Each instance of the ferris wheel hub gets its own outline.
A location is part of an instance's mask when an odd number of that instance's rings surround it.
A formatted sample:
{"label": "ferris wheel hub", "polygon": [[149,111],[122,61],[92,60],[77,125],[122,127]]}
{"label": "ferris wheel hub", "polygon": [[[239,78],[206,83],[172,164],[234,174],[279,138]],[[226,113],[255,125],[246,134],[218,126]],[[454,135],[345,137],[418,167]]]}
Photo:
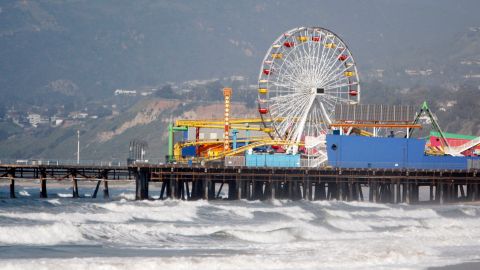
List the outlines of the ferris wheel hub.
{"label": "ferris wheel hub", "polygon": [[318,95],[322,95],[326,92],[325,91],[323,87],[318,87],[320,88],[314,88],[314,93],[316,93]]}

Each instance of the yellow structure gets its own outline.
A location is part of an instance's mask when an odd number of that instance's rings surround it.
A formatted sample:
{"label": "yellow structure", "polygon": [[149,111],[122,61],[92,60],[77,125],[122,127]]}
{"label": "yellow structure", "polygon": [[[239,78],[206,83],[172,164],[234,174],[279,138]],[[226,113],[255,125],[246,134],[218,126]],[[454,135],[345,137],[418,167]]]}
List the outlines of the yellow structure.
{"label": "yellow structure", "polygon": [[[223,119],[195,120],[176,120],[173,128],[196,128],[196,137],[195,141],[188,141],[178,142],[174,144],[169,148],[176,161],[185,162],[191,159],[186,158],[182,158],[182,148],[195,145],[197,157],[209,160],[217,159],[232,155],[236,155],[259,145],[281,145],[287,143],[285,142],[272,140],[269,136],[273,131],[270,127],[265,126],[265,123],[272,122],[272,119],[250,118],[237,118],[231,119],[231,104],[232,88],[223,88],[224,102],[224,115]],[[266,133],[261,137],[249,137],[244,140],[234,140],[238,142],[252,143],[252,147],[245,146],[235,149],[231,149],[230,142],[230,129],[253,131],[260,131]],[[223,140],[200,140],[200,128],[224,129],[224,136]],[[260,88],[259,93],[268,94],[267,88]],[[282,121],[282,119],[276,119],[275,121]]]}
{"label": "yellow structure", "polygon": [[224,151],[226,151],[230,150],[229,134],[230,124],[230,100],[232,93],[232,89],[230,88],[224,88],[223,91],[225,105],[224,103]]}
{"label": "yellow structure", "polygon": [[[263,127],[261,127],[264,122],[271,122],[271,119],[251,118],[233,118],[229,121],[231,129],[232,128],[243,130],[252,130],[263,131],[266,129]],[[184,120],[180,119],[175,121],[175,126],[179,127],[182,126],[188,127],[209,128],[223,128],[224,120],[219,119],[201,120]],[[248,127],[244,125],[248,123],[249,124],[259,124],[259,127]],[[277,121],[282,121],[282,119],[278,119]]]}

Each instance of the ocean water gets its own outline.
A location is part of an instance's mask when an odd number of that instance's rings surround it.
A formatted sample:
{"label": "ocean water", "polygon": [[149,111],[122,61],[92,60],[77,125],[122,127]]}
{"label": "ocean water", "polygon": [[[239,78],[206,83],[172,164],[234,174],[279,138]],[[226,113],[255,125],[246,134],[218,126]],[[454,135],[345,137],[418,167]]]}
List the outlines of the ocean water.
{"label": "ocean water", "polygon": [[[133,190],[129,187],[111,189],[112,200],[84,198],[72,200],[69,187],[57,187],[49,190],[50,199],[38,199],[38,187],[21,187],[17,188],[19,199],[7,199],[6,187],[2,186],[0,194],[0,237],[0,269],[163,269],[373,269],[418,269],[480,260],[480,205],[390,205],[359,202],[320,201],[315,202],[279,200],[262,202],[258,201],[194,201],[188,202],[175,200],[155,201],[133,201]],[[91,189],[80,189],[88,197]]]}

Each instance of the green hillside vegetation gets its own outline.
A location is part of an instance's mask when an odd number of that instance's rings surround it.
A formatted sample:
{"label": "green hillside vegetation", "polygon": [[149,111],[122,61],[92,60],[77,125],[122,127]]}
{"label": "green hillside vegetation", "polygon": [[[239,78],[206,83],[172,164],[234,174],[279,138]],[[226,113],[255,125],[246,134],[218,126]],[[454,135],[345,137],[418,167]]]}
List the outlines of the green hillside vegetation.
{"label": "green hillside vegetation", "polygon": [[[76,159],[76,131],[81,130],[81,159],[127,159],[129,141],[136,138],[149,142],[149,159],[161,159],[165,156],[166,125],[173,119],[200,106],[222,101],[221,88],[228,86],[234,89],[233,102],[241,102],[255,112],[257,94],[255,86],[261,62],[272,41],[286,30],[303,25],[327,27],[340,35],[354,54],[362,83],[362,103],[408,104],[419,106],[425,99],[437,115],[442,128],[448,132],[480,135],[479,108],[480,76],[480,29],[478,23],[479,2],[474,0],[452,1],[388,1],[374,0],[368,3],[354,0],[313,2],[306,0],[292,1],[256,0],[237,1],[149,0],[127,1],[70,1],[58,0],[28,1],[4,1],[0,4],[0,118],[0,159],[10,158],[19,159],[31,158]],[[28,113],[40,114],[45,117],[57,116],[68,121],[59,127],[42,126],[21,128],[5,116],[12,110],[25,117]],[[113,96],[116,89],[139,91],[136,96]],[[133,123],[139,114],[155,114],[152,121]],[[98,117],[75,121],[70,114],[79,112]],[[164,108],[155,108],[155,112],[146,111],[149,105],[162,99]],[[428,74],[410,75],[407,70],[416,72],[428,70]],[[233,75],[241,79],[225,79]]]}

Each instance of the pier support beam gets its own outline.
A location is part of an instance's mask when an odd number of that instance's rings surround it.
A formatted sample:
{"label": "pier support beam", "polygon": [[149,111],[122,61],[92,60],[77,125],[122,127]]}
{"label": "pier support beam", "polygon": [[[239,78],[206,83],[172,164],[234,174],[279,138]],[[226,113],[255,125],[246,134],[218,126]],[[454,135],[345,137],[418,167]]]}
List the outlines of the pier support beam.
{"label": "pier support beam", "polygon": [[471,200],[474,201],[478,200],[479,198],[479,186],[480,184],[476,183],[472,184],[472,196]]}
{"label": "pier support beam", "polygon": [[378,192],[378,185],[377,181],[371,181],[370,184],[370,201],[376,203],[378,202],[378,197],[379,199]]}
{"label": "pier support beam", "polygon": [[74,171],[71,173],[72,185],[72,197],[75,198],[79,198],[78,181],[76,177],[76,171]]}
{"label": "pier support beam", "polygon": [[103,181],[99,180],[98,179],[96,186],[92,195],[92,199],[93,197],[94,199],[98,196],[97,195],[101,182]]}
{"label": "pier support beam", "polygon": [[[184,199],[189,200],[191,199],[191,194],[189,181],[188,180],[184,182],[185,186],[184,185],[185,190],[185,194],[186,198]],[[192,184],[193,186],[193,183]]]}
{"label": "pier support beam", "polygon": [[360,183],[358,183],[357,187],[358,185],[358,189],[359,199],[361,201],[364,201],[364,197],[362,189],[362,184]]}
{"label": "pier support beam", "polygon": [[104,199],[108,199],[109,197],[109,191],[108,182],[105,178],[103,181],[104,185],[103,192],[103,195]]}
{"label": "pier support beam", "polygon": [[252,187],[253,185],[251,180],[247,180],[249,181],[246,181],[246,199],[249,200],[253,200]]}
{"label": "pier support beam", "polygon": [[315,193],[314,200],[325,200],[326,198],[325,186],[325,182],[324,182],[320,180],[319,181],[315,183]]}
{"label": "pier support beam", "polygon": [[163,179],[160,193],[159,198],[160,200],[164,200],[163,199],[167,185],[167,183],[165,179]]}
{"label": "pier support beam", "polygon": [[356,191],[354,185],[355,187],[355,185],[352,178],[351,180],[349,177],[348,181],[347,186],[348,184],[348,192],[347,201],[352,201],[356,200],[356,195],[355,197]]}
{"label": "pier support beam", "polygon": [[104,199],[108,199],[109,197],[109,190],[107,178],[108,178],[108,170],[104,170],[102,173],[102,180],[104,185],[103,190],[103,197]]}
{"label": "pier support beam", "polygon": [[276,187],[277,183],[273,181],[270,180],[269,184],[270,188],[270,198],[271,200],[275,200],[276,198]]}
{"label": "pier support beam", "polygon": [[237,195],[236,197],[237,187],[236,189],[237,182],[234,180],[227,180],[228,186],[228,200],[232,200],[236,199]]}
{"label": "pier support beam", "polygon": [[208,199],[211,200],[215,200],[216,198],[216,180],[212,179],[210,179],[208,186]]}
{"label": "pier support beam", "polygon": [[400,180],[397,180],[396,183],[395,194],[396,192],[395,199],[395,203],[401,203],[402,199],[401,201],[401,187]]}
{"label": "pier support beam", "polygon": [[143,200],[148,199],[149,193],[148,195],[148,191],[150,176],[150,172],[149,168],[138,168],[135,172],[136,190],[136,195],[135,199],[138,200]]}
{"label": "pier support beam", "polygon": [[313,201],[312,200],[312,184],[308,177],[308,175],[305,180],[303,182],[303,196],[305,200]]}
{"label": "pier support beam", "polygon": [[16,169],[12,168],[8,170],[7,176],[10,180],[9,190],[10,192],[10,198],[16,198],[15,193],[15,170]]}
{"label": "pier support beam", "polygon": [[437,186],[439,189],[438,195],[439,193],[438,200],[439,204],[444,204],[445,202],[445,184],[443,183],[438,183]]}
{"label": "pier support beam", "polygon": [[40,171],[40,186],[41,184],[40,193],[40,198],[47,198],[47,189],[46,170],[45,168],[41,168]]}
{"label": "pier support beam", "polygon": [[208,178],[203,181],[204,182],[203,187],[203,199],[206,200],[211,199],[209,198],[209,194],[210,178],[209,180]]}
{"label": "pier support beam", "polygon": [[467,198],[466,197],[464,186],[465,185],[461,184],[459,185],[460,191],[460,200],[463,201]]}
{"label": "pier support beam", "polygon": [[393,204],[395,203],[395,184],[393,180],[391,180],[389,187],[389,192],[390,200],[389,202]]}
{"label": "pier support beam", "polygon": [[337,193],[338,195],[337,188],[337,184],[334,180],[330,179],[328,179],[328,187],[327,200],[332,200],[337,199]]}
{"label": "pier support beam", "polygon": [[410,204],[412,203],[412,183],[411,185],[410,180],[407,181],[409,181],[406,185],[405,191],[406,189],[405,203]]}
{"label": "pier support beam", "polygon": [[243,188],[241,188],[245,185],[243,185],[243,181],[239,179],[241,178],[239,176],[237,173],[236,177],[236,181],[235,179],[236,185],[235,184],[236,190],[236,199],[241,200],[243,195]]}
{"label": "pier support beam", "polygon": [[177,179],[178,177],[177,175],[173,176],[173,174],[170,178],[170,183],[169,187],[170,189],[169,194],[168,192],[170,198],[177,199],[179,198],[178,193],[178,189],[177,185],[178,183]]}

